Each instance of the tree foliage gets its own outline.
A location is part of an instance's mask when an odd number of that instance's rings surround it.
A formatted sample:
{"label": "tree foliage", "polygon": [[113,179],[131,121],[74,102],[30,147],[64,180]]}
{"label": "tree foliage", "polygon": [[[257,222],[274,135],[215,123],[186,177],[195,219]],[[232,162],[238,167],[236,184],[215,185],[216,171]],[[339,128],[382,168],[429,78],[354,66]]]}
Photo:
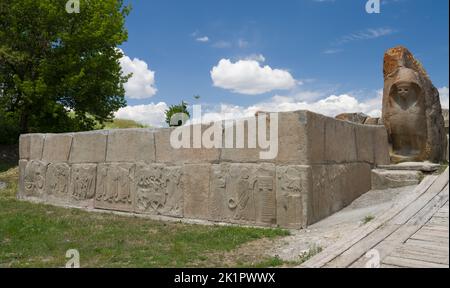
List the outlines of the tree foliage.
{"label": "tree foliage", "polygon": [[[80,13],[68,14],[65,8],[67,0],[0,0],[0,106],[1,120],[15,119],[20,133],[37,132],[57,132],[87,130],[92,129],[97,121],[102,123],[113,118],[113,113],[126,105],[124,85],[130,75],[123,75],[119,61],[123,54],[117,47],[127,39],[127,32],[124,26],[126,17],[130,9],[123,4],[123,0],[104,0],[98,1],[80,0]],[[69,117],[68,111],[72,111],[76,117]]]}
{"label": "tree foliage", "polygon": [[165,111],[166,120],[165,120],[167,124],[171,127],[176,127],[181,126],[190,118],[190,114],[187,108],[187,103],[183,101],[182,102],[182,103],[178,105],[174,105],[170,106],[168,110]]}

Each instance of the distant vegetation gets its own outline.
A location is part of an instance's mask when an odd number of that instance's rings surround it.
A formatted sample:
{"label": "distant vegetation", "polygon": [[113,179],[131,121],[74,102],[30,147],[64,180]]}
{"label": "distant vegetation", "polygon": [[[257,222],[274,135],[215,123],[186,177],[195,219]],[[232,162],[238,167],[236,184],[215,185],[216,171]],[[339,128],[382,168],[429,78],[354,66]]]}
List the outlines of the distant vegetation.
{"label": "distant vegetation", "polygon": [[109,130],[112,129],[120,129],[139,128],[149,128],[149,126],[148,126],[132,120],[122,119],[114,119],[113,122],[109,122],[105,123],[105,127],[103,129]]}

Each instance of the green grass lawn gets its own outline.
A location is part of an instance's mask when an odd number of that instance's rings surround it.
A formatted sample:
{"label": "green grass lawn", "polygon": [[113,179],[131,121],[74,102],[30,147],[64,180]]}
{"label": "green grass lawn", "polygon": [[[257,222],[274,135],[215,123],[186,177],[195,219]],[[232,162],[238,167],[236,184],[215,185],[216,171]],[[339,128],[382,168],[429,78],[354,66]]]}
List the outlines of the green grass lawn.
{"label": "green grass lawn", "polygon": [[7,183],[7,188],[0,191],[0,267],[64,267],[67,260],[65,256],[67,249],[78,249],[81,267],[264,267],[286,265],[280,259],[264,256],[259,252],[248,249],[252,257],[245,255],[240,256],[240,251],[247,245],[261,241],[289,235],[288,232],[280,229],[267,229],[190,225],[179,223],[167,223],[138,218],[99,213],[91,213],[75,209],[68,209],[19,201],[15,199],[17,188],[18,170],[14,168],[6,170],[6,165],[0,173],[0,181]]}

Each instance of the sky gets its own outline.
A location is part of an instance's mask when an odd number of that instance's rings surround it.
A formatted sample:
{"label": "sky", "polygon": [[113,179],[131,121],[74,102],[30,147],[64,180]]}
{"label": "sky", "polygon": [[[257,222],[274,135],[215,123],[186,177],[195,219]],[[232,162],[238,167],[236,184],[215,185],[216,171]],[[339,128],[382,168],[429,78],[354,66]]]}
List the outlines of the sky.
{"label": "sky", "polygon": [[120,60],[124,73],[134,73],[125,87],[128,106],[115,113],[117,117],[131,119],[156,127],[164,126],[164,112],[168,106],[185,101],[191,105],[201,104],[204,119],[215,120],[226,118],[238,118],[252,115],[257,111],[289,111],[305,109],[331,116],[346,112],[363,112],[371,116],[380,116],[383,81],[382,67],[384,52],[388,49],[400,45],[406,46],[422,63],[441,94],[442,106],[448,108],[449,99],[449,0],[381,0],[380,14],[366,12],[366,0],[141,0],[126,0],[133,8],[125,23],[129,34],[128,41],[120,46],[125,56]]}

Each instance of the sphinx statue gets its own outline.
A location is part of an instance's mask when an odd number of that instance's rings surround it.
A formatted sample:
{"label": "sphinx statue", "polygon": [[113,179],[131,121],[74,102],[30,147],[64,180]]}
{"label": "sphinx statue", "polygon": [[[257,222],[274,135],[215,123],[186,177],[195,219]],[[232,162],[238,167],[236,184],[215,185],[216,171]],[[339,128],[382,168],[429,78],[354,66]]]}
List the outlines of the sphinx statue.
{"label": "sphinx statue", "polygon": [[405,47],[395,47],[386,52],[384,58],[384,82],[382,118],[388,131],[391,148],[391,161],[395,163],[415,161],[429,161],[437,163],[445,160],[446,138],[444,123],[438,90],[433,85],[426,72],[422,66]]}

